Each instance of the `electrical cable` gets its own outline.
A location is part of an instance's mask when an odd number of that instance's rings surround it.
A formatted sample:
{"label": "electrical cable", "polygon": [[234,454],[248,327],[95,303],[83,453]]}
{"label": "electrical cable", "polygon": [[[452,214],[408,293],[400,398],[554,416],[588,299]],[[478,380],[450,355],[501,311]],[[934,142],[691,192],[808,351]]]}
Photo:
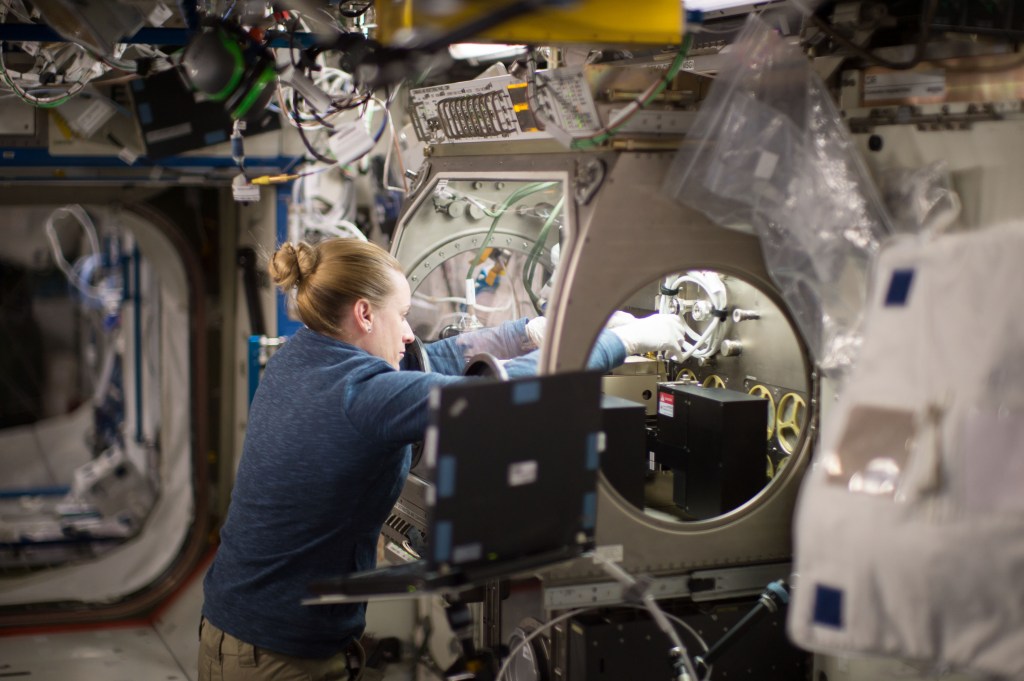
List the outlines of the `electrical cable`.
{"label": "electrical cable", "polygon": [[523,279],[524,287],[530,299],[535,311],[539,314],[543,314],[539,298],[533,290],[533,280],[536,267],[539,261],[540,255],[544,248],[551,227],[560,214],[564,204],[565,196],[564,193],[558,200],[543,224],[536,240],[527,257],[523,270]]}
{"label": "electrical cable", "polygon": [[[444,296],[440,297],[419,293],[412,294],[414,298],[432,303],[452,302],[464,305],[468,304],[466,297],[452,296]],[[491,313],[496,312],[500,312],[513,308],[514,299],[510,299],[508,303],[500,307],[489,306],[478,303],[473,304],[475,308],[481,311]]]}
{"label": "electrical cable", "polygon": [[64,258],[59,239],[54,226],[54,222],[59,216],[70,215],[76,219],[86,234],[92,256],[96,258],[100,257],[100,251],[96,229],[90,217],[80,205],[75,204],[58,208],[49,216],[45,224],[45,231],[50,244],[55,263],[60,270],[74,287],[85,296],[102,304],[104,308],[120,302],[120,291],[108,288],[95,287],[87,281],[82,280],[71,264]]}
{"label": "electrical cable", "polygon": [[279,184],[291,181],[299,178],[317,174],[336,166],[336,162],[330,159],[330,165],[310,171],[299,173],[289,173],[274,175],[265,175],[250,179],[251,184],[264,186],[274,184]]}
{"label": "electrical cable", "polygon": [[351,18],[353,19],[363,17],[373,4],[373,0],[365,0],[362,7],[356,10],[348,10],[344,9],[343,5],[348,5],[359,4],[351,1],[341,3],[338,10],[341,15],[347,18]]}
{"label": "electrical cable", "polygon": [[[546,622],[526,636],[517,646],[510,651],[495,677],[494,681],[502,681],[503,676],[507,679],[510,666],[512,661],[531,641],[561,622],[586,613],[601,610],[602,606],[589,606],[568,611]],[[669,613],[664,613],[669,620],[677,624],[687,631],[701,646],[705,652],[709,651],[709,646],[695,629],[679,617]],[[627,603],[612,606],[612,608],[628,608],[649,611],[646,607],[642,605]],[[694,671],[694,681],[699,681],[699,678]]]}
{"label": "electrical cable", "polygon": [[497,210],[487,233],[482,241],[481,246],[477,254],[470,262],[465,279],[472,279],[473,270],[484,260],[484,254],[501,218],[511,205],[524,198],[537,192],[552,188],[560,184],[556,181],[530,183],[513,192],[505,199]]}
{"label": "electrical cable", "polygon": [[[335,160],[320,153],[314,148],[306,134],[305,127],[297,124],[296,128],[302,142],[310,154],[317,160],[324,163],[331,164],[336,163]],[[299,96],[297,92],[293,90],[292,97],[293,109],[297,109],[296,103]]]}
{"label": "electrical cable", "polygon": [[693,43],[693,35],[687,33],[680,48],[665,74],[662,78],[653,83],[631,103],[617,113],[618,115],[599,131],[587,137],[574,138],[571,144],[572,149],[591,149],[600,145],[615,136],[628,121],[664,91],[668,85],[677,75]]}
{"label": "electrical cable", "polygon": [[417,681],[417,669],[421,666],[442,681],[447,680],[440,666],[430,652],[430,641],[433,631],[431,617],[428,615],[422,618],[419,625],[423,631],[423,640],[418,647],[413,656],[413,663],[410,673],[410,681]]}
{"label": "electrical cable", "polygon": [[53,108],[58,107],[68,101],[83,90],[92,79],[81,80],[74,83],[59,95],[51,98],[40,98],[36,97],[20,87],[15,83],[7,67],[4,52],[4,46],[7,41],[0,40],[0,75],[16,96],[26,103],[39,108]]}
{"label": "electrical cable", "polygon": [[[686,323],[685,316],[682,317],[686,338],[692,339],[692,344],[683,339],[684,356],[675,361],[682,362],[692,357],[702,358],[716,354],[724,337],[725,329],[718,314],[727,308],[727,292],[720,279],[715,274],[698,271],[691,271],[678,277],[671,284],[665,283],[665,289],[677,292],[684,283],[690,283],[701,289],[707,297],[712,308],[711,313],[714,315],[703,332],[697,332]],[[693,316],[692,307],[689,315]]]}
{"label": "electrical cable", "polygon": [[[913,68],[923,61],[926,45],[931,35],[932,24],[938,5],[938,0],[926,0],[927,4],[923,8],[920,19],[919,34],[914,53],[910,60],[903,62],[895,62],[867,49],[841,33],[814,13],[807,14],[808,21],[822,32],[854,53],[858,56],[878,65],[894,70],[908,70]],[[789,0],[806,12],[807,8],[794,2],[796,0]]]}
{"label": "electrical cable", "polygon": [[[6,64],[4,48],[8,41],[0,40],[0,77],[21,100],[33,106],[41,108],[52,108],[60,106],[82,91],[95,75],[76,82],[72,84],[58,96],[50,98],[38,98],[16,84]],[[12,0],[5,0],[0,6],[0,24],[6,24],[7,13],[12,10]],[[70,43],[74,48],[78,49],[81,55],[90,56],[86,49],[76,43]],[[87,73],[91,73],[91,69],[84,69]],[[18,13],[12,11],[13,15]],[[28,23],[32,23],[31,18]]]}
{"label": "electrical cable", "polygon": [[352,681],[360,681],[363,676],[365,670],[367,658],[365,651],[361,643],[358,639],[354,639],[350,647],[355,647],[357,657],[359,664],[359,670],[354,680]]}

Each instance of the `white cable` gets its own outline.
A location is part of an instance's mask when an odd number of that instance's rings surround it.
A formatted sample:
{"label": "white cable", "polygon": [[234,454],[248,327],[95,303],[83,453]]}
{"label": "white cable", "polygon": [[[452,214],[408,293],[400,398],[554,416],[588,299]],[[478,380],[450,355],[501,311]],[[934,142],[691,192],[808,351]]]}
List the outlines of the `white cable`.
{"label": "white cable", "polygon": [[[698,676],[686,647],[678,633],[671,624],[666,614],[661,608],[646,585],[642,585],[641,595],[642,607],[647,610],[654,621],[670,640],[673,646],[673,652],[677,652],[691,681],[698,681]],[[600,565],[602,569],[622,585],[623,589],[633,589],[637,587],[639,581],[625,570],[622,566],[599,553],[594,553],[594,561]]]}
{"label": "white cable", "polygon": [[316,231],[325,233],[329,235],[344,238],[354,238],[363,241],[367,241],[367,238],[357,226],[349,221],[345,220],[341,220],[334,224],[326,223],[312,227],[306,227],[307,231]]}
{"label": "white cable", "polygon": [[320,212],[316,206],[316,200],[323,197],[315,190],[319,189],[319,176],[306,174],[301,174],[293,184],[289,231],[291,241],[301,240],[305,231],[319,232],[341,237],[353,237],[366,241],[366,237],[353,222],[346,217],[350,212],[354,198],[353,183],[342,177],[342,187],[343,193],[337,202],[329,202],[332,208],[326,213]]}
{"label": "white cable", "polygon": [[720,320],[717,317],[712,319],[704,333],[696,342],[690,345],[684,342],[684,353],[679,359],[674,360],[680,363],[684,362],[694,356],[701,357],[714,353],[706,351],[700,355],[695,354],[705,344],[719,325]]}
{"label": "white cable", "polygon": [[597,609],[593,607],[580,608],[566,612],[545,623],[525,637],[516,647],[512,649],[495,677],[495,681],[501,681],[503,675],[506,675],[512,661],[525,646],[535,638],[555,625],[572,617]]}
{"label": "white cable", "polygon": [[[393,150],[400,152],[396,130],[392,116],[388,115],[387,121],[390,131],[390,142],[385,156],[382,173],[382,180],[385,190],[392,191],[396,191],[406,194],[408,190],[407,180],[404,173],[404,165],[400,156],[398,160],[400,165],[403,187],[394,187],[389,184],[390,163]],[[377,102],[386,109],[388,106],[375,97],[372,100]],[[394,93],[391,95],[393,100]]]}
{"label": "white cable", "polygon": [[[601,609],[602,606],[589,606],[566,612],[545,623],[532,632],[511,650],[495,677],[495,681],[501,681],[502,677],[507,674],[512,661],[521,650],[535,638],[550,629],[557,624],[578,615]],[[668,619],[684,628],[701,646],[706,653],[709,649],[707,643],[693,627],[677,616],[667,613],[663,613]],[[648,611],[646,606],[628,603],[612,606],[618,608],[623,607]],[[688,670],[693,676],[693,680],[696,681],[700,678],[692,668],[692,663]],[[689,660],[684,648],[684,660]]]}
{"label": "white cable", "polygon": [[[717,352],[724,338],[725,328],[718,316],[714,316],[706,329],[699,333],[686,323],[686,314],[681,314],[686,334],[692,342],[683,341],[684,357],[680,361],[694,357],[700,358],[711,356]],[[726,288],[717,274],[711,272],[689,271],[675,279],[668,288],[676,291],[685,283],[690,283],[701,289],[708,299],[714,311],[726,310],[728,304]],[[693,316],[692,307],[689,315]]]}
{"label": "white cable", "polygon": [[113,329],[113,334],[108,340],[108,345],[98,375],[95,380],[95,387],[93,395],[93,403],[96,405],[101,405],[110,385],[112,379],[114,366],[116,357],[121,350],[120,346],[121,326],[119,325]]}
{"label": "white cable", "polygon": [[65,258],[54,225],[55,220],[60,216],[68,214],[74,217],[86,233],[92,256],[97,258],[101,256],[95,227],[91,219],[80,205],[74,204],[56,209],[48,218],[45,225],[45,229],[51,248],[55,263],[68,280],[75,288],[88,297],[107,304],[111,290],[92,286],[89,282],[82,280],[72,266]]}

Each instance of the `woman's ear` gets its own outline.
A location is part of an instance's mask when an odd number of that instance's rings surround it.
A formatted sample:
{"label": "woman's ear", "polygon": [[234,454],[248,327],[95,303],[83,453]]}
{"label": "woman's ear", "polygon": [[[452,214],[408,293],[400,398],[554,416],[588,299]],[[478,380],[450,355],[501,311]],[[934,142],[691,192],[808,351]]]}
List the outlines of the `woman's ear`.
{"label": "woman's ear", "polygon": [[367,334],[372,331],[373,320],[374,316],[372,306],[368,300],[364,299],[360,299],[354,304],[353,315],[359,329]]}

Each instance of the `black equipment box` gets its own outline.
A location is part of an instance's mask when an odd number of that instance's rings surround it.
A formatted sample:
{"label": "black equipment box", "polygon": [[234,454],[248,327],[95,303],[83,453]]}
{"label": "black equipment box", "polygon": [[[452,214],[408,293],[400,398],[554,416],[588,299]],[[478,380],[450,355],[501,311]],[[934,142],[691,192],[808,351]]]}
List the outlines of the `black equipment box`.
{"label": "black equipment box", "polygon": [[[552,654],[555,673],[546,677],[569,681],[669,681],[674,678],[670,654],[671,642],[646,613],[639,610],[610,610],[575,617],[555,629]],[[792,645],[786,636],[784,615],[780,613],[761,620],[743,635],[737,638],[713,665],[711,678],[727,681],[735,679],[757,679],[761,681],[789,681],[809,679],[812,667],[812,656]],[[757,600],[750,598],[731,602],[689,604],[660,602],[668,613],[680,618],[700,633],[709,647],[713,645],[748,613]],[[691,656],[703,653],[702,647],[688,632],[678,629]]]}
{"label": "black equipment box", "polygon": [[609,483],[630,503],[641,510],[644,506],[644,488],[646,472],[648,468],[647,445],[645,425],[647,408],[642,404],[616,396],[604,395],[602,399],[602,429],[605,434],[605,449],[601,456],[600,469]]}
{"label": "black equipment box", "polygon": [[[148,159],[159,159],[229,141],[234,122],[221,103],[210,100],[198,101],[185,83],[182,75],[176,68],[131,81],[131,91],[135,112],[140,125]],[[268,109],[247,120],[245,137],[274,130],[279,130],[281,126],[279,116]]]}
{"label": "black equipment box", "polygon": [[734,509],[753,497],[766,483],[766,444],[767,403],[764,399],[733,390],[700,387],[689,384],[664,383],[659,385],[657,422],[662,443],[681,452],[680,468],[674,469],[674,502],[688,514],[699,519],[713,517]]}

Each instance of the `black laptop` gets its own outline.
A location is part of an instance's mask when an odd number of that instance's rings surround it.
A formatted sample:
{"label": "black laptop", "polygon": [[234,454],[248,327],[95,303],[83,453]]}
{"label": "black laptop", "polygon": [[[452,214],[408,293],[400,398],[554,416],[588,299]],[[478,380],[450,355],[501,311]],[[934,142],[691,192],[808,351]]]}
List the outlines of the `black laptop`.
{"label": "black laptop", "polygon": [[481,379],[435,389],[429,401],[430,414],[423,455],[426,479],[433,485],[427,494],[428,510],[425,555],[418,561],[335,577],[310,584],[311,604],[390,597],[437,591],[455,591],[571,559],[592,548],[596,515],[596,484],[601,444],[601,373],[588,371],[497,381]]}

